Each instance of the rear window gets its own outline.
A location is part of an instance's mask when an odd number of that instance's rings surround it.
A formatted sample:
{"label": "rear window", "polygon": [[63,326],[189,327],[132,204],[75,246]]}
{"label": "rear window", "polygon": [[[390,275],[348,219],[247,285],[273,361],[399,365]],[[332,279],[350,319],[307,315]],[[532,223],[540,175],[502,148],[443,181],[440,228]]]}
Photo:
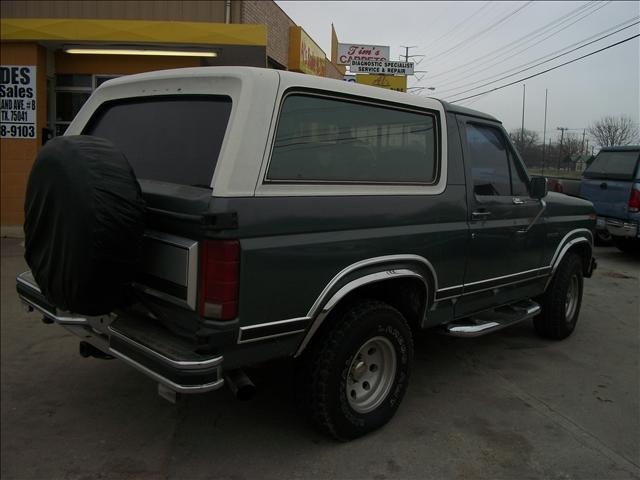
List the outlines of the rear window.
{"label": "rear window", "polygon": [[636,174],[636,170],[639,156],[639,151],[602,151],[596,157],[592,163],[584,173],[584,178],[598,178],[609,179],[632,180]]}
{"label": "rear window", "polygon": [[183,96],[176,97],[155,97],[107,103],[99,109],[82,133],[109,139],[125,154],[138,178],[188,185],[209,187],[215,169],[231,111],[231,98],[224,96]]}

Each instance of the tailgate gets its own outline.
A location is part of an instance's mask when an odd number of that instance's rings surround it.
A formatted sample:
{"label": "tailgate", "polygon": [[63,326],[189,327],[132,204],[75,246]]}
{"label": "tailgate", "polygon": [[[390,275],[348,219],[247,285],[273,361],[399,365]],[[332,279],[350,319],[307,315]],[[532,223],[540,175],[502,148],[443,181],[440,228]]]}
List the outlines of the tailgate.
{"label": "tailgate", "polygon": [[618,218],[626,218],[628,214],[628,203],[633,182],[629,181],[591,178],[592,179],[584,179],[581,186],[580,196],[592,202],[598,215],[598,216]]}

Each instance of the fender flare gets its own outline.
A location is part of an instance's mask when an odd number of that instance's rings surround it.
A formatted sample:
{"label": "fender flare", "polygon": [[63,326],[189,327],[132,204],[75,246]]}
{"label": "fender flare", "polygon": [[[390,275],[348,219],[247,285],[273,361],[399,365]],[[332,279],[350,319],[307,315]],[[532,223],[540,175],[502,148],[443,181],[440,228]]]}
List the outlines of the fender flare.
{"label": "fender flare", "polygon": [[425,289],[425,302],[423,316],[434,302],[437,289],[437,276],[433,266],[426,258],[412,254],[399,254],[369,258],[350,265],[342,270],[329,281],[308,312],[307,317],[312,320],[294,356],[298,357],[304,350],[326,318],[337,304],[350,293],[363,286],[386,280],[404,278],[413,278],[421,281]]}
{"label": "fender flare", "polygon": [[[567,233],[559,243],[553,256],[550,264],[551,270],[545,287],[545,291],[550,283],[560,263],[568,251],[575,245],[581,243],[587,243],[589,247],[590,259],[593,255],[593,248],[594,240],[592,231],[584,228],[573,230]],[[589,235],[585,237],[584,232]]]}

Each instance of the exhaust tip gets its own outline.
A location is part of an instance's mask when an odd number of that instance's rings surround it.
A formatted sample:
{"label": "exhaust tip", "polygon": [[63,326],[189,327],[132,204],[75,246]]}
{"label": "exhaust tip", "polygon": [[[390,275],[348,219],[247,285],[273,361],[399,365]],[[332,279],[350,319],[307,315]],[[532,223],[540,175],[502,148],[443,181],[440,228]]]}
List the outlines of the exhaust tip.
{"label": "exhaust tip", "polygon": [[234,395],[238,400],[245,401],[251,400],[255,395],[256,391],[256,387],[246,374],[241,369],[237,369],[225,373],[224,377],[225,381]]}

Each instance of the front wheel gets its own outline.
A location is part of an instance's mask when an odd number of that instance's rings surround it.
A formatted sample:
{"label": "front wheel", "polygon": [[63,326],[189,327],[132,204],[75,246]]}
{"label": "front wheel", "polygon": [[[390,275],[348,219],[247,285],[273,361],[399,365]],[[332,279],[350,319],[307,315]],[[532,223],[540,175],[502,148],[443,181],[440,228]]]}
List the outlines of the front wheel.
{"label": "front wheel", "polygon": [[582,259],[578,254],[569,252],[562,260],[545,292],[541,298],[542,311],[534,320],[535,329],[542,337],[558,340],[568,337],[574,331],[579,315],[583,291],[583,278]]}
{"label": "front wheel", "polygon": [[302,397],[302,405],[318,429],[340,440],[349,440],[363,435],[384,425],[395,413],[404,395],[408,382],[413,351],[411,332],[403,316],[393,307],[375,300],[365,300],[354,305],[337,318],[330,328],[317,333],[321,336],[303,357],[298,380],[300,389],[305,393]]}

